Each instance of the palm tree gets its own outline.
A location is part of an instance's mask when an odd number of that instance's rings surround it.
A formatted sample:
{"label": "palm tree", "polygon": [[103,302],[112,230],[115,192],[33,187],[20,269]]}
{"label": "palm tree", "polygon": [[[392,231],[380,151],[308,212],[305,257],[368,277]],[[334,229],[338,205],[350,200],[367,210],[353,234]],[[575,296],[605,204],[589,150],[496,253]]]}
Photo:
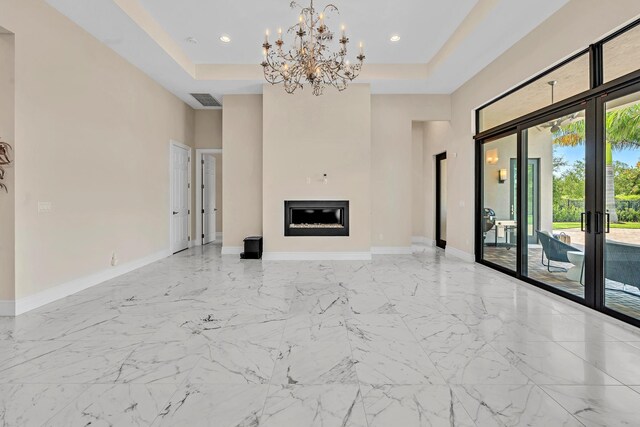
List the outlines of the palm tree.
{"label": "palm tree", "polygon": [[11,163],[9,156],[9,152],[11,148],[10,145],[0,140],[0,190],[8,191],[7,187],[2,181],[4,178],[5,171],[3,167]]}
{"label": "palm tree", "polygon": [[[612,222],[619,223],[616,208],[615,197],[613,151],[640,148],[640,102],[630,106],[608,111],[606,117],[606,208]],[[585,120],[580,120],[552,128],[553,143],[565,147],[572,147],[584,144],[585,136]]]}

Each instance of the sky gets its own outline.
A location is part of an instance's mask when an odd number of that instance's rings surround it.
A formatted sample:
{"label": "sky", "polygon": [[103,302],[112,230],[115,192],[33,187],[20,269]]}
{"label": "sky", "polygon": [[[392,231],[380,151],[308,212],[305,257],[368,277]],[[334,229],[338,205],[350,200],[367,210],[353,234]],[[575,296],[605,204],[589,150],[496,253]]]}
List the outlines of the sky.
{"label": "sky", "polygon": [[[570,167],[575,161],[580,160],[584,161],[585,153],[585,146],[569,147],[562,147],[556,146],[554,149],[554,156],[557,157],[562,156],[568,163]],[[613,151],[613,161],[620,161],[625,163],[634,168],[640,160],[640,149],[630,149],[626,150]]]}

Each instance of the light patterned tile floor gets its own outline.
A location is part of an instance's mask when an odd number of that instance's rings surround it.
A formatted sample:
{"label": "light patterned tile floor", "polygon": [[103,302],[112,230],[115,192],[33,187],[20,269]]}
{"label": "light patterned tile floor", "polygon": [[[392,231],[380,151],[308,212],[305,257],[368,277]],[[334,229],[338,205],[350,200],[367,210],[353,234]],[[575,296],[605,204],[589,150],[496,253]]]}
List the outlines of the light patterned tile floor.
{"label": "light patterned tile floor", "polygon": [[371,262],[260,262],[220,256],[219,246],[209,246],[184,252],[19,317],[0,319],[0,424],[14,426],[64,426],[105,425],[128,426],[388,426],[526,426],[637,425],[640,418],[640,332],[532,288],[479,265],[463,262],[432,249],[410,256],[376,256]]}

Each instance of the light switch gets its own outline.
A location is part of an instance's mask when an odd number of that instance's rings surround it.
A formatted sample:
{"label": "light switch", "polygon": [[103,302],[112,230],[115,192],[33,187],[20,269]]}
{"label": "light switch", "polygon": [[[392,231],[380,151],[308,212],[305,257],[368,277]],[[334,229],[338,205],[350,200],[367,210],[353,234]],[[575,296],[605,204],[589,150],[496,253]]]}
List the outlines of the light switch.
{"label": "light switch", "polygon": [[38,212],[41,213],[50,213],[52,209],[52,203],[50,202],[38,202]]}

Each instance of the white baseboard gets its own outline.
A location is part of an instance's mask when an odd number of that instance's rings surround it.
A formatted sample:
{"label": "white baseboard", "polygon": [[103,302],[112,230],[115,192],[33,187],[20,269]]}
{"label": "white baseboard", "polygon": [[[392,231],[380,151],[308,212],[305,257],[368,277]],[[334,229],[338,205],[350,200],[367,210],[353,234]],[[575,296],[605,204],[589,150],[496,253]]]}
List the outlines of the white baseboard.
{"label": "white baseboard", "polygon": [[86,289],[137,269],[172,255],[169,250],[165,250],[140,259],[136,260],[80,278],[56,286],[36,294],[20,298],[15,301],[15,315],[19,315]]}
{"label": "white baseboard", "polygon": [[371,247],[371,253],[375,255],[403,255],[412,254],[413,250],[411,246],[407,247]]}
{"label": "white baseboard", "polygon": [[433,250],[433,248],[432,246],[428,246],[424,244],[413,244],[412,247],[412,253],[424,253],[428,251]]}
{"label": "white baseboard", "polygon": [[214,241],[218,242],[222,242],[223,236],[223,232],[216,232],[216,240]]}
{"label": "white baseboard", "polygon": [[262,259],[266,261],[330,261],[334,260],[338,261],[345,260],[371,260],[371,252],[264,252]]}
{"label": "white baseboard", "polygon": [[436,246],[436,244],[435,240],[422,236],[412,236],[412,244],[413,244],[423,245],[431,247]]}
{"label": "white baseboard", "polygon": [[0,300],[0,317],[5,317],[9,316],[10,317],[15,316],[15,301],[13,300]]}
{"label": "white baseboard", "polygon": [[244,247],[239,247],[223,246],[221,252],[222,255],[238,255],[242,253],[244,249],[242,248]]}
{"label": "white baseboard", "polygon": [[447,246],[445,250],[445,254],[448,256],[452,256],[467,262],[475,262],[475,257],[474,255],[455,248],[448,246]]}

